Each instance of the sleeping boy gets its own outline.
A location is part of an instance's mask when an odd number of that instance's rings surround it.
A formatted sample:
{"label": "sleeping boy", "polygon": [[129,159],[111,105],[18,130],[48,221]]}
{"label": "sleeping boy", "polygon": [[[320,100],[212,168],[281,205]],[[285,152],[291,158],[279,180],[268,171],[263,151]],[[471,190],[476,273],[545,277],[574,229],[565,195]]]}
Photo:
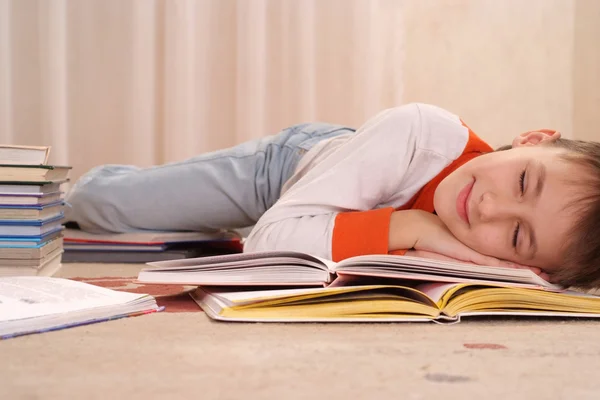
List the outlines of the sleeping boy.
{"label": "sleeping boy", "polygon": [[184,161],[146,168],[121,165],[106,165],[92,169],[75,184],[66,199],[70,206],[67,218],[89,232],[125,232],[139,230],[182,230],[207,231],[254,226],[245,243],[244,251],[295,250],[338,261],[353,256],[368,254],[404,254],[464,261],[478,264],[525,267],[558,284],[588,288],[600,286],[600,144],[560,138],[560,133],[550,130],[531,131],[518,135],[510,145],[495,151],[472,131],[459,117],[448,111],[429,104],[409,104],[382,111],[357,129],[332,124],[310,123],[293,126],[278,133],[226,149],[197,156]]}

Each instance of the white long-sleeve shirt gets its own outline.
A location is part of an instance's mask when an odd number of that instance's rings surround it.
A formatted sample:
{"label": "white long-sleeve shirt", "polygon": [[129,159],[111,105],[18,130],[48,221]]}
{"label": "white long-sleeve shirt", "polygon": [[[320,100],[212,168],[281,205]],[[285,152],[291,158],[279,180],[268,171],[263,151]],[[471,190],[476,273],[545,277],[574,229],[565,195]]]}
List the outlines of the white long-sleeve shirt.
{"label": "white long-sleeve shirt", "polygon": [[[353,133],[322,141],[303,155],[293,175],[284,186],[279,200],[260,218],[246,241],[245,251],[289,250],[305,252],[324,258],[337,260],[356,255],[388,252],[389,219],[393,211],[406,205],[423,191],[425,186],[466,155],[491,151],[489,147],[473,134],[458,116],[435,106],[424,104],[410,104],[382,111]],[[432,193],[429,189],[429,208],[432,212]]]}

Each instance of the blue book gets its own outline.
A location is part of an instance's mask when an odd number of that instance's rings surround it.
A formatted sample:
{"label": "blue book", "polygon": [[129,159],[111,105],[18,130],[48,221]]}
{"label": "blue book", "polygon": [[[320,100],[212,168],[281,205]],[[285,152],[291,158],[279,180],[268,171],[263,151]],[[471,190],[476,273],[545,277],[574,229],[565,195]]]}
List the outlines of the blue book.
{"label": "blue book", "polygon": [[[6,225],[27,226],[41,226],[57,221],[61,221],[64,217],[64,212],[60,212],[43,219],[27,219],[23,220],[15,219],[0,219],[0,226]],[[6,236],[1,234],[0,234],[0,236]]]}
{"label": "blue book", "polygon": [[64,202],[61,200],[50,203],[41,205],[0,205],[0,209],[16,209],[37,210],[42,210],[53,207],[60,206],[64,205]]}
{"label": "blue book", "polygon": [[59,225],[58,227],[46,233],[41,235],[23,236],[0,236],[0,248],[37,248],[41,247],[49,241],[56,238],[60,236],[65,226]]}
{"label": "blue book", "polygon": [[64,207],[64,203],[61,199],[60,201],[42,205],[0,205],[0,220],[37,220],[50,218],[63,211]]}

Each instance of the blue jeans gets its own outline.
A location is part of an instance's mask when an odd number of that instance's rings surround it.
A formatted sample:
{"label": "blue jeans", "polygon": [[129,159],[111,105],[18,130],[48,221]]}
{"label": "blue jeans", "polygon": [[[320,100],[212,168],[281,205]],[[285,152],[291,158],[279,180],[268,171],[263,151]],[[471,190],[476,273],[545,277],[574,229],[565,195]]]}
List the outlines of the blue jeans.
{"label": "blue jeans", "polygon": [[321,140],[355,131],[343,126],[317,123],[292,126],[275,135],[247,142],[231,148],[200,155],[183,161],[147,168],[124,165],[106,165],[94,168],[80,178],[67,195],[67,220],[78,223],[82,229],[92,232],[127,232],[139,230],[168,230],[211,231],[217,229],[230,229],[252,226],[279,198],[282,186],[292,175],[302,155]]}

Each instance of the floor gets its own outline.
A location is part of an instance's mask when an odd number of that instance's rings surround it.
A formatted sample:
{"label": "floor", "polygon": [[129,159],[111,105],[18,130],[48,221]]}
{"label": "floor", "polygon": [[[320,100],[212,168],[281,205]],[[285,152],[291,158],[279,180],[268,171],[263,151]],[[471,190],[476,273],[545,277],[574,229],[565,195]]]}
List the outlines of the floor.
{"label": "floor", "polygon": [[[128,399],[178,398],[227,399],[294,399],[298,398],[355,399],[385,398],[412,399],[442,398],[446,399],[489,398],[534,399],[600,399],[600,342],[598,332],[600,321],[481,319],[448,326],[429,324],[254,324],[212,322],[201,312],[164,312],[65,330],[0,341],[0,399],[93,399],[97,398]],[[133,265],[84,265],[66,264],[59,275],[67,277],[135,276],[140,267]]]}

